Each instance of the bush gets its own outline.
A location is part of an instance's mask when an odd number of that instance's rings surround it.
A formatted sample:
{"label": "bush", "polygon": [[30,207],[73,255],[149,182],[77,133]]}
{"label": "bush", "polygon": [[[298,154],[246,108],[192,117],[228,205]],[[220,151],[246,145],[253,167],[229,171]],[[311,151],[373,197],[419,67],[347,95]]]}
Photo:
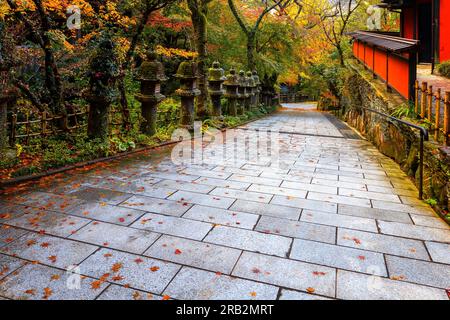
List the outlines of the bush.
{"label": "bush", "polygon": [[443,76],[449,78],[450,78],[450,61],[446,61],[441,64],[440,65],[438,69],[439,73]]}

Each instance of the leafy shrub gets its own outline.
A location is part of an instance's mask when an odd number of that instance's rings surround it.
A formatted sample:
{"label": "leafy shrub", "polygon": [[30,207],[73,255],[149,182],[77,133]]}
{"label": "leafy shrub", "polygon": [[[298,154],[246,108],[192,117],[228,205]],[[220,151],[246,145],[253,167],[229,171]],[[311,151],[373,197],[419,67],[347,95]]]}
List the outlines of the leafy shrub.
{"label": "leafy shrub", "polygon": [[444,62],[439,66],[438,70],[441,75],[446,77],[449,78],[450,78],[450,60],[445,62]]}

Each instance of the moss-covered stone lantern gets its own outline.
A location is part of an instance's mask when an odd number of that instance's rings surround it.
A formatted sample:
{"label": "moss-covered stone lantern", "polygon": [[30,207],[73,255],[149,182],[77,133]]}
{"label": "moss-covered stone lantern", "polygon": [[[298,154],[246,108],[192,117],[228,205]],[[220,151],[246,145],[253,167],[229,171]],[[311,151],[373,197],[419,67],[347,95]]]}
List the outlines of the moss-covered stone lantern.
{"label": "moss-covered stone lantern", "polygon": [[91,139],[99,139],[104,142],[108,139],[109,129],[109,116],[111,104],[116,98],[118,94],[115,84],[120,75],[119,62],[114,52],[115,45],[109,36],[104,36],[101,40],[98,48],[91,59],[89,68],[90,86],[85,98],[90,102],[88,122],[88,134]]}
{"label": "moss-covered stone lantern", "polygon": [[254,81],[253,76],[251,71],[249,71],[246,73],[247,81],[247,91],[249,95],[249,96],[246,101],[246,106],[248,110],[254,109],[255,107],[255,101],[256,89],[256,85]]}
{"label": "moss-covered stone lantern", "polygon": [[239,83],[239,79],[235,69],[231,68],[228,75],[225,77],[227,78],[223,84],[226,90],[225,95],[225,96],[228,100],[227,114],[231,115],[232,116],[237,116],[237,101],[239,97],[239,91],[238,93]]}
{"label": "moss-covered stone lantern", "polygon": [[241,70],[238,77],[239,86],[238,90],[239,94],[238,102],[239,100],[238,113],[240,115],[244,114],[246,105],[246,102],[249,96],[247,89],[248,86],[247,81],[248,80],[245,74],[245,71]]}
{"label": "moss-covered stone lantern", "polygon": [[200,90],[197,89],[198,69],[197,63],[191,60],[181,63],[175,76],[180,80],[181,86],[175,93],[181,97],[181,115],[180,126],[189,130],[193,130],[194,126],[194,103],[195,97],[201,94]]}
{"label": "moss-covered stone lantern", "polygon": [[257,108],[259,108],[260,100],[261,86],[260,88],[261,83],[260,79],[256,70],[255,69],[252,73],[252,77],[255,85],[255,91],[254,102],[254,106]]}
{"label": "moss-covered stone lantern", "polygon": [[222,113],[221,98],[224,94],[222,85],[227,78],[224,74],[224,70],[220,66],[220,62],[214,62],[211,69],[209,69],[208,78],[209,93],[211,98],[213,109],[213,114],[212,112],[213,117],[220,118],[222,117]]}
{"label": "moss-covered stone lantern", "polygon": [[140,93],[136,95],[136,99],[141,103],[141,113],[142,117],[141,130],[143,133],[151,136],[156,133],[157,109],[158,104],[165,99],[165,96],[161,94],[160,89],[161,82],[168,80],[164,73],[164,68],[161,62],[157,61],[157,55],[152,51],[147,52],[147,53],[146,59],[140,67],[137,73],[136,80],[140,81],[141,85],[140,89]]}

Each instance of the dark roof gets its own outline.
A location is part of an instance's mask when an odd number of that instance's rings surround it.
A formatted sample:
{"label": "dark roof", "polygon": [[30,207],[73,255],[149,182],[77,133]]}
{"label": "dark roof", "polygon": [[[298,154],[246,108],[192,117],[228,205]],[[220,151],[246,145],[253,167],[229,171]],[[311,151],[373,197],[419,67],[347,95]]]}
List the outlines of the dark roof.
{"label": "dark roof", "polygon": [[363,31],[348,33],[352,38],[380,48],[399,53],[417,50],[419,44],[419,40],[414,40],[398,37],[388,35],[379,33]]}
{"label": "dark roof", "polygon": [[377,6],[381,8],[394,9],[400,9],[402,8],[411,6],[413,4],[414,0],[381,0],[381,3],[377,5]]}

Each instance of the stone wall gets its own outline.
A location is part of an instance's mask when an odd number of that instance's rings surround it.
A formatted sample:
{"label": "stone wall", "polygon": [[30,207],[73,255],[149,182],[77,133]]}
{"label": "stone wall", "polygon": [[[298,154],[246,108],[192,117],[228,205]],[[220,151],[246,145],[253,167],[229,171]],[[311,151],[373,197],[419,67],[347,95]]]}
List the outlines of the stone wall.
{"label": "stone wall", "polygon": [[[395,160],[408,175],[415,180],[418,186],[418,174],[419,132],[407,126],[396,123],[390,122],[378,115],[362,111],[362,106],[390,114],[400,106],[407,103],[400,95],[388,92],[385,85],[380,81],[373,78],[372,74],[368,72],[361,66],[355,62],[351,62],[349,66],[350,72],[346,80],[341,99],[341,109],[340,117],[357,130],[370,141],[375,144],[382,153]],[[433,199],[437,201],[436,209],[444,215],[448,213],[450,194],[450,149],[430,141],[425,143],[424,170],[424,199]],[[404,119],[413,122],[411,119]]]}

